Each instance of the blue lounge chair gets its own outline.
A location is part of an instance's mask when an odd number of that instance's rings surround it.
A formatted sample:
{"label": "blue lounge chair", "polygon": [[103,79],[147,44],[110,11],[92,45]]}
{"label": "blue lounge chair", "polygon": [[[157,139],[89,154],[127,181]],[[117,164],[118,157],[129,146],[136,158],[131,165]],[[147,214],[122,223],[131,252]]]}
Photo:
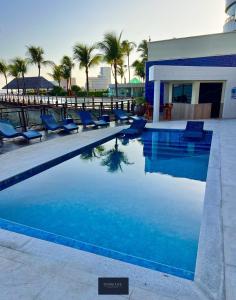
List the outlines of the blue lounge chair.
{"label": "blue lounge chair", "polygon": [[109,124],[109,123],[103,120],[96,120],[98,121],[93,120],[91,115],[90,112],[86,111],[80,111],[76,113],[78,114],[83,125],[85,127],[89,125],[94,125],[95,127],[102,126],[108,126]]}
{"label": "blue lounge chair", "polygon": [[115,109],[114,112],[116,120],[124,121],[128,121],[130,119],[135,120],[139,120],[144,118],[137,116],[130,116],[125,112],[121,109]]}
{"label": "blue lounge chair", "polygon": [[55,118],[50,114],[46,115],[45,113],[45,115],[41,115],[41,118],[46,130],[50,130],[53,131],[61,129],[66,131],[69,132],[75,130],[78,132],[78,126],[73,122],[67,124],[65,123],[61,123],[56,122]]}
{"label": "blue lounge chair", "polygon": [[199,140],[203,138],[204,136],[204,122],[200,121],[188,121],[186,127],[185,132],[184,130],[183,137],[184,139],[188,139],[192,140],[197,139]]}
{"label": "blue lounge chair", "polygon": [[114,112],[116,120],[124,121],[128,121],[129,120],[129,116],[121,109],[115,109]]}
{"label": "blue lounge chair", "polygon": [[40,132],[34,130],[30,130],[23,132],[18,132],[11,123],[7,120],[0,120],[0,136],[3,138],[9,138],[22,137],[29,141],[33,139],[40,138],[40,142],[41,141],[42,135]]}
{"label": "blue lounge chair", "polygon": [[121,133],[122,135],[129,136],[133,136],[140,135],[143,131],[147,122],[145,119],[137,119],[139,120],[134,120],[130,127],[130,128],[122,130]]}

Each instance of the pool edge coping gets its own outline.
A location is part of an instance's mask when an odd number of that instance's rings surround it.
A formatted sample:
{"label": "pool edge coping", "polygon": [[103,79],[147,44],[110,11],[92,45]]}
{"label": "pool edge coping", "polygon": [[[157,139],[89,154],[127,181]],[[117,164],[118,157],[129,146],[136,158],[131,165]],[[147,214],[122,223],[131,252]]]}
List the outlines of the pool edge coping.
{"label": "pool edge coping", "polygon": [[[225,299],[224,257],[223,223],[222,213],[221,209],[222,205],[222,193],[221,170],[220,159],[217,168],[214,164],[213,152],[215,147],[220,151],[221,150],[219,137],[217,131],[213,130],[212,144],[211,147],[206,185],[204,200],[203,214],[200,233],[197,258],[196,262],[195,277],[194,282],[208,295],[210,299],[219,300]],[[213,204],[212,193],[213,188],[215,191],[214,195],[216,200]],[[219,183],[219,189],[215,189],[215,183]],[[210,275],[215,274],[214,278]],[[217,240],[217,245],[215,242]]]}

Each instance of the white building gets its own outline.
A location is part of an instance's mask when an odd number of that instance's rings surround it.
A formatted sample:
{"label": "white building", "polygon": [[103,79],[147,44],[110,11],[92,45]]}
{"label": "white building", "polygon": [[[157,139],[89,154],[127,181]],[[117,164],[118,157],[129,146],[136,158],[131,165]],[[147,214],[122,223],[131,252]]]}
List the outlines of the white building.
{"label": "white building", "polygon": [[227,32],[236,30],[236,0],[226,0],[226,7],[225,11],[227,15],[227,18],[224,27],[224,32]]}
{"label": "white building", "polygon": [[159,118],[160,105],[167,103],[173,103],[173,119],[190,119],[213,118],[236,118],[236,35],[236,31],[232,32],[191,37],[154,42],[149,43],[148,48],[149,54],[146,66],[146,75],[147,75],[145,92],[146,98],[153,106],[153,117],[156,122]]}
{"label": "white building", "polygon": [[108,89],[109,85],[111,82],[111,68],[109,67],[101,67],[100,70],[100,74],[96,77],[89,77],[89,84],[90,90],[104,90]]}
{"label": "white building", "polygon": [[[61,81],[61,87],[65,90],[67,90],[67,80],[63,79]],[[72,77],[71,80],[71,86],[76,85],[76,78]]]}

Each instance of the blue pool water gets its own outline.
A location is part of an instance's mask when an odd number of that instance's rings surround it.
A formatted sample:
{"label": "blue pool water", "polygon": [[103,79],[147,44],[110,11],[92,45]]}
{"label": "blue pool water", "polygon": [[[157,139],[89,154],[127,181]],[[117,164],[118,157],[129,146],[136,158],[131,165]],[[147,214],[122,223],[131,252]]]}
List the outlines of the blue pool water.
{"label": "blue pool water", "polygon": [[211,133],[206,134],[205,140],[200,143],[187,143],[182,141],[182,132],[166,130],[155,131],[147,130],[140,138],[132,140],[113,139],[99,146],[87,149],[82,154],[55,166],[37,175],[9,187],[0,192],[0,227],[12,230],[110,257],[186,278],[193,279],[195,267],[208,164],[211,139]]}

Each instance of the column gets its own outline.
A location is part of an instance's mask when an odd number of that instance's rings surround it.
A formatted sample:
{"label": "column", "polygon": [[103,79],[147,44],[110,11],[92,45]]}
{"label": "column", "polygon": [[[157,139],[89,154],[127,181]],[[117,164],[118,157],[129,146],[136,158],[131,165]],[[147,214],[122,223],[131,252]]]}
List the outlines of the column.
{"label": "column", "polygon": [[154,81],[154,95],[153,112],[153,123],[155,123],[159,122],[160,114],[160,81]]}
{"label": "column", "polygon": [[169,82],[168,85],[169,90],[167,91],[169,92],[168,95],[168,103],[172,103],[173,89],[173,83]]}
{"label": "column", "polygon": [[200,81],[194,81],[192,85],[192,95],[191,104],[199,104],[199,100],[200,86]]}

